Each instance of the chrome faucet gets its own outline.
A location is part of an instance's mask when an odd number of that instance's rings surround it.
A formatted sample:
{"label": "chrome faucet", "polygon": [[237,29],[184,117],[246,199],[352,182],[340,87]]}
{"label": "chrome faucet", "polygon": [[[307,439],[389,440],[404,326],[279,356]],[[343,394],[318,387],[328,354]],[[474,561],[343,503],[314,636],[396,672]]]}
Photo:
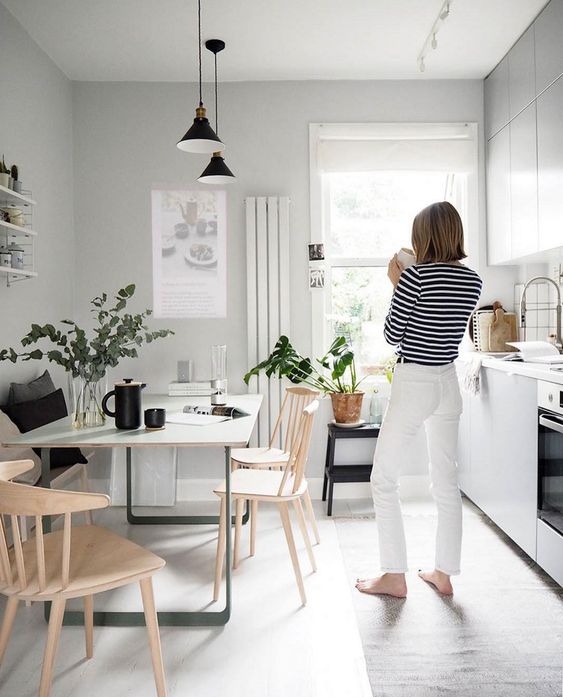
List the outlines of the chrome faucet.
{"label": "chrome faucet", "polygon": [[550,283],[555,287],[557,295],[556,316],[556,346],[561,353],[563,346],[561,332],[562,309],[561,298],[561,291],[559,285],[552,279],[548,277],[537,276],[526,282],[522,291],[520,302],[520,326],[523,331],[523,335],[521,338],[524,342],[526,339],[526,293],[529,286],[534,283],[540,281],[546,281]]}

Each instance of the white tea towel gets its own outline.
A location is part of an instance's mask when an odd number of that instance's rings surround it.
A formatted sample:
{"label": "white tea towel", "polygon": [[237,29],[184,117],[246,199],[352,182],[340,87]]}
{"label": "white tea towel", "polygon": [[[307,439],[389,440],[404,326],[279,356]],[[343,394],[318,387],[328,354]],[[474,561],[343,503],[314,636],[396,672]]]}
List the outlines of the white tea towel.
{"label": "white tea towel", "polygon": [[463,381],[463,389],[468,393],[477,396],[480,392],[480,372],[483,359],[479,354],[471,357],[467,365]]}

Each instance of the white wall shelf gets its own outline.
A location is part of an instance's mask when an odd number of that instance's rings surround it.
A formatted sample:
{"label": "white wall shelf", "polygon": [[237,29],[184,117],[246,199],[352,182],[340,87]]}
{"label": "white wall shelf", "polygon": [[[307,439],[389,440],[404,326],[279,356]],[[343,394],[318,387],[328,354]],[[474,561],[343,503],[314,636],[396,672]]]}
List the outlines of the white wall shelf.
{"label": "white wall shelf", "polygon": [[17,206],[22,206],[24,207],[36,205],[36,201],[22,194],[16,192],[6,187],[0,185],[0,202],[2,205]]}
{"label": "white wall shelf", "polygon": [[33,228],[33,213],[36,202],[31,198],[31,191],[26,191],[24,195],[0,185],[0,208],[11,209],[9,208],[20,209],[23,215],[24,225],[16,225],[11,222],[0,220],[0,245],[9,249],[11,244],[16,244],[23,251],[24,269],[18,269],[8,266],[0,266],[0,279],[5,278],[7,288],[17,282],[37,277],[39,273],[35,272],[35,240],[39,234]]}
{"label": "white wall shelf", "polygon": [[38,273],[37,272],[25,269],[17,269],[9,267],[0,266],[0,273],[9,277],[12,276],[26,278],[37,277]]}
{"label": "white wall shelf", "polygon": [[20,226],[4,221],[0,221],[0,227],[8,230],[11,235],[36,236],[38,233],[28,228]]}

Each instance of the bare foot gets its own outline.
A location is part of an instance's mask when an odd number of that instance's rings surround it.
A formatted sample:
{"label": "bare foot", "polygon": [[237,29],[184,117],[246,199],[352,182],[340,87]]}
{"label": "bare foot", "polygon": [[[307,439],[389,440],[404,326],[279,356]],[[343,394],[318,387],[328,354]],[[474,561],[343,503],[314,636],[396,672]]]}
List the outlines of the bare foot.
{"label": "bare foot", "polygon": [[404,574],[400,573],[384,573],[382,576],[369,579],[358,579],[355,587],[362,593],[373,594],[381,594],[388,595],[399,598],[405,598],[407,594],[407,587]]}
{"label": "bare foot", "polygon": [[418,575],[421,579],[435,587],[438,592],[444,595],[453,595],[453,588],[450,580],[450,576],[438,570],[427,572],[419,571]]}

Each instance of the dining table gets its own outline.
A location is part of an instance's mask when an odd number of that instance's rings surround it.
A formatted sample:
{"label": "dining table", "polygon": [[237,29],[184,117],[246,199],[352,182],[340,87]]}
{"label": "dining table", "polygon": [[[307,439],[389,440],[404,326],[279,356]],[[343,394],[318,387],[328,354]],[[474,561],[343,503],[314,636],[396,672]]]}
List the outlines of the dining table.
{"label": "dining table", "polygon": [[[149,430],[143,426],[133,430],[120,430],[115,427],[114,420],[109,417],[102,426],[74,428],[69,416],[23,434],[6,437],[0,445],[7,448],[30,447],[40,451],[42,470],[40,486],[50,488],[50,457],[52,448],[126,448],[127,520],[132,525],[219,525],[219,515],[137,515],[132,500],[133,448],[173,448],[192,449],[196,454],[198,448],[218,448],[224,451],[224,473],[226,485],[226,519],[232,521],[231,488],[231,448],[247,447],[253,432],[262,400],[262,394],[228,395],[228,405],[235,407],[246,415],[203,425],[166,422],[165,427],[159,430]],[[178,610],[158,612],[160,626],[224,626],[230,619],[232,606],[231,545],[231,525],[226,525],[225,596],[225,607],[216,611],[203,610],[191,611]],[[143,408],[164,408],[169,416],[182,412],[185,405],[209,406],[209,397],[176,397],[143,394]],[[95,611],[94,624],[113,626],[136,626],[145,624],[143,611]],[[83,611],[66,610],[63,622],[68,625],[79,625],[84,623]],[[45,533],[51,530],[51,519],[44,517]],[[50,604],[45,603],[47,617]]]}

